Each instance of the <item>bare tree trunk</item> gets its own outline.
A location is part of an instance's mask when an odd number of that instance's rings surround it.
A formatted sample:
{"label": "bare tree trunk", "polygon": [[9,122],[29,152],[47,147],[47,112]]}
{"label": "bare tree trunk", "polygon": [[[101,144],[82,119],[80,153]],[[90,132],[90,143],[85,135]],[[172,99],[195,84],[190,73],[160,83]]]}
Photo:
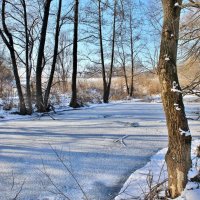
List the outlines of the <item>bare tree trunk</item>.
{"label": "bare tree trunk", "polygon": [[38,112],[42,112],[46,111],[46,110],[43,99],[42,82],[43,61],[44,53],[44,49],[45,45],[47,28],[48,24],[49,13],[50,9],[50,5],[52,0],[46,0],[45,2],[44,11],[43,22],[40,37],[40,41],[38,53],[36,71],[36,104],[38,111]]}
{"label": "bare tree trunk", "polygon": [[132,15],[132,11],[130,11],[130,23],[129,21],[130,25],[130,35],[131,51],[131,80],[130,93],[130,97],[133,97],[134,93],[134,46],[133,41],[134,43],[133,38],[133,29],[132,24],[133,20]]}
{"label": "bare tree trunk", "polygon": [[112,48],[111,59],[110,70],[109,75],[109,79],[106,92],[104,101],[106,102],[104,103],[108,103],[110,94],[110,89],[111,85],[112,75],[114,63],[115,46],[116,30],[116,14],[117,0],[114,0],[114,6],[113,21],[113,28],[112,43]]}
{"label": "bare tree trunk", "polygon": [[[166,155],[166,160],[168,171],[168,184],[169,194],[172,199],[179,196],[186,186],[188,170],[190,169],[191,165],[191,158],[190,154],[191,148],[191,136],[189,130],[187,119],[185,113],[181,89],[178,80],[176,63],[177,61],[177,48],[179,33],[180,9],[178,6],[175,6],[176,0],[162,0],[164,16],[161,45],[160,50],[158,73],[161,86],[161,94],[167,122],[169,143],[168,144],[168,151]],[[179,0],[179,4],[183,3]]]}
{"label": "bare tree trunk", "polygon": [[47,87],[45,93],[44,100],[44,104],[45,108],[48,108],[48,102],[51,88],[54,76],[54,75],[56,64],[58,53],[59,36],[60,32],[60,22],[61,12],[62,4],[62,0],[59,0],[59,6],[57,16],[56,28],[55,39],[54,52],[52,64],[50,75]]}
{"label": "bare tree trunk", "polygon": [[31,91],[30,80],[31,72],[29,64],[29,39],[28,28],[27,17],[26,4],[25,0],[21,0],[21,1],[23,8],[24,13],[23,11],[23,13],[25,33],[26,42],[24,43],[26,44],[25,51],[26,63],[25,61],[26,65],[26,95],[28,107],[27,112],[28,114],[32,114],[32,102]]}
{"label": "bare tree trunk", "polygon": [[101,15],[102,17],[101,10],[101,0],[99,0],[98,8],[99,12],[99,31],[100,49],[101,58],[102,68],[103,86],[104,87],[103,96],[103,101],[104,103],[108,103],[109,101],[110,91],[112,76],[114,61],[115,46],[116,28],[116,14],[117,0],[114,1],[114,5],[113,22],[113,29],[112,42],[112,46],[111,59],[110,70],[108,80],[108,84],[106,80],[105,68],[104,55],[103,48],[103,44],[102,27],[102,22]]}
{"label": "bare tree trunk", "polygon": [[77,58],[78,42],[78,21],[79,5],[79,0],[75,0],[74,17],[74,30],[73,47],[73,65],[72,82],[72,95],[71,99],[70,106],[74,108],[79,107],[81,107],[80,106],[77,101],[77,84],[76,86],[77,78]]}
{"label": "bare tree trunk", "polygon": [[107,103],[106,101],[106,97],[107,83],[106,79],[105,64],[104,57],[103,42],[102,27],[102,20],[101,5],[101,0],[99,0],[98,3],[98,16],[99,20],[98,18],[99,22],[99,34],[100,50],[101,60],[102,70],[103,86],[103,102],[106,103]]}
{"label": "bare tree trunk", "polygon": [[[13,68],[13,72],[15,79],[17,89],[19,98],[19,109],[20,114],[24,115],[28,113],[27,112],[26,107],[22,90],[21,85],[20,79],[19,77],[17,63],[15,53],[14,44],[12,35],[9,31],[6,24],[5,17],[5,12],[6,0],[3,0],[2,3],[2,12],[1,14],[2,18],[2,22],[4,33],[0,28],[0,34],[3,40],[10,52],[11,59]],[[5,32],[5,36],[4,34]],[[7,35],[7,39],[6,37]]]}

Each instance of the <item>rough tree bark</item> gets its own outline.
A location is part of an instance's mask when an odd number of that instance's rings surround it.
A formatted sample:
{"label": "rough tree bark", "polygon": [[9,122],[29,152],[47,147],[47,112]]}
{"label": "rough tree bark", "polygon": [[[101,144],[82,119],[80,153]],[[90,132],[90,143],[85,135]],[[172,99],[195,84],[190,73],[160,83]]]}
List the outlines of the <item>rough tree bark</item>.
{"label": "rough tree bark", "polygon": [[[186,186],[188,170],[190,169],[191,165],[191,158],[190,154],[191,148],[191,137],[186,116],[183,102],[182,93],[179,83],[176,64],[177,60],[177,46],[178,44],[179,30],[180,12],[181,10],[179,6],[176,6],[177,0],[162,0],[163,9],[164,17],[163,22],[162,37],[161,41],[159,62],[158,69],[159,78],[161,86],[161,90],[162,100],[165,112],[167,122],[168,132],[168,151],[166,155],[166,160],[168,172],[168,186],[169,196],[172,198],[179,196]],[[182,5],[182,0],[179,0],[178,3]]]}
{"label": "rough tree bark", "polygon": [[78,21],[79,5],[79,0],[75,0],[74,17],[74,30],[73,47],[73,64],[72,81],[72,95],[70,103],[70,106],[74,108],[80,107],[80,106],[77,101],[77,84],[76,86],[77,78],[77,58],[78,42]]}

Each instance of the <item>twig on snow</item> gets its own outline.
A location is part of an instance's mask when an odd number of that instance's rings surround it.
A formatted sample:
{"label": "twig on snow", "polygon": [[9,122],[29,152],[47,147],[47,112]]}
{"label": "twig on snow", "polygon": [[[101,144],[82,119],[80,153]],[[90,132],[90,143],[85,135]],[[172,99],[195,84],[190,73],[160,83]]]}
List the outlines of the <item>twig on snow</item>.
{"label": "twig on snow", "polygon": [[115,143],[119,142],[121,144],[126,147],[127,146],[124,141],[124,138],[125,140],[128,136],[129,138],[129,135],[126,135],[122,137],[115,140],[114,141]]}
{"label": "twig on snow", "polygon": [[25,180],[24,178],[24,180],[20,187],[18,192],[17,192],[15,196],[12,200],[17,200],[17,199],[21,192],[25,183],[26,178]]}

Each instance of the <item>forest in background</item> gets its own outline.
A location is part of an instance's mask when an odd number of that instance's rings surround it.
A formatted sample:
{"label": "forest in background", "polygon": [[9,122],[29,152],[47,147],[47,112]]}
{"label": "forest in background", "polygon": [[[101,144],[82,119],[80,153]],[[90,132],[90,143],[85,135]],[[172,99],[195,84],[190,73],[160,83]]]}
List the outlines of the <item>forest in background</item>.
{"label": "forest in background", "polygon": [[[77,37],[77,54],[75,57],[73,48],[74,40],[74,24],[75,20],[74,7],[75,5],[73,1],[50,1],[48,6],[42,1],[20,1],[15,2],[9,1],[5,2],[5,7],[1,6],[1,34],[0,65],[1,69],[0,84],[0,96],[4,100],[6,109],[11,108],[13,103],[11,97],[19,97],[20,102],[26,107],[24,113],[32,113],[33,107],[39,97],[43,105],[43,110],[47,109],[51,98],[59,100],[59,96],[66,93],[69,95],[77,93],[77,106],[75,102],[74,107],[79,106],[92,101],[94,93],[99,102],[108,102],[110,98],[114,100],[125,99],[132,97],[139,98],[159,94],[160,88],[157,72],[157,68],[162,27],[162,7],[160,1],[151,1],[147,2],[126,0],[122,1],[81,1],[79,6],[77,24],[78,24]],[[182,14],[180,30],[178,61],[178,68],[181,85],[186,94],[194,94],[199,96],[199,83],[200,79],[199,56],[199,12],[196,8],[185,9]],[[48,19],[45,30],[43,15],[49,8]],[[9,50],[13,48],[13,53],[14,57],[10,56]],[[74,82],[78,85],[72,88]],[[76,68],[75,73],[73,68]]]}

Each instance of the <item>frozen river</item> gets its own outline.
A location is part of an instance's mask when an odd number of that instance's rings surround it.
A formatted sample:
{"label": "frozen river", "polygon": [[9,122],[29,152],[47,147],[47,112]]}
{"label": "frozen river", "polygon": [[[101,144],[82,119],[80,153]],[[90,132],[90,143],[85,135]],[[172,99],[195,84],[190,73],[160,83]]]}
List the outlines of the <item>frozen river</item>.
{"label": "frozen river", "polygon": [[[133,171],[145,165],[153,154],[155,154],[158,150],[167,146],[167,133],[164,116],[161,103],[126,102],[97,105],[86,109],[72,110],[61,112],[53,115],[56,120],[52,120],[48,115],[40,119],[36,118],[23,120],[0,121],[0,200],[12,199],[17,195],[20,200],[56,200],[61,199],[82,200],[85,194],[88,200],[106,200],[113,199],[118,192],[125,181]],[[200,136],[200,121],[190,121],[191,132],[196,137]],[[187,105],[187,111],[195,110],[198,104]]]}

